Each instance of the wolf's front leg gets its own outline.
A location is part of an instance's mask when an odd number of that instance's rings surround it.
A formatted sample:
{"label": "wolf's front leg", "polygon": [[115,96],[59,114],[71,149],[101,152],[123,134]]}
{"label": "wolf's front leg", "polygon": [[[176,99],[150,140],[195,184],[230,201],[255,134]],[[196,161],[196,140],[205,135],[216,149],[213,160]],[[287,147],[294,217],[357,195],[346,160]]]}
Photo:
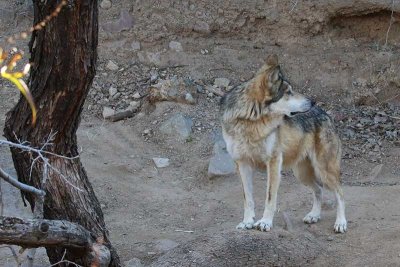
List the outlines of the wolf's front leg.
{"label": "wolf's front leg", "polygon": [[261,231],[269,231],[272,227],[273,219],[277,204],[277,195],[281,177],[282,157],[282,153],[274,153],[270,159],[267,164],[267,172],[268,176],[267,183],[267,188],[265,206],[263,217],[254,224],[254,227]]}
{"label": "wolf's front leg", "polygon": [[253,167],[247,163],[241,161],[237,161],[237,167],[242,181],[244,201],[244,217],[242,222],[237,225],[236,229],[252,229],[253,227],[255,216],[254,208],[253,189]]}

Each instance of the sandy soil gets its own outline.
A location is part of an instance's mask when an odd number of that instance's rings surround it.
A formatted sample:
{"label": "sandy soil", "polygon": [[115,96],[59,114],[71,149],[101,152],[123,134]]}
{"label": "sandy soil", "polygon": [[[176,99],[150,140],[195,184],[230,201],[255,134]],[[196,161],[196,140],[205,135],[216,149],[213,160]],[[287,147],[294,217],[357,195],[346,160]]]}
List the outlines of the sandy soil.
{"label": "sandy soil", "polygon": [[[344,133],[355,124],[345,119],[351,116],[356,120],[364,116],[362,102],[372,108],[372,113],[387,111],[386,105],[391,104],[390,112],[397,114],[400,106],[398,77],[399,71],[399,23],[393,23],[389,49],[382,49],[390,13],[384,10],[363,16],[332,16],[326,19],[322,7],[324,1],[316,5],[315,17],[308,14],[308,24],[298,31],[299,19],[288,16],[293,4],[278,4],[276,11],[279,15],[271,22],[259,20],[260,10],[250,5],[241,9],[236,1],[222,13],[217,10],[224,7],[225,1],[207,13],[206,1],[199,1],[192,11],[190,1],[182,1],[183,10],[182,17],[174,13],[180,10],[179,1],[171,1],[168,5],[161,1],[137,1],[136,6],[125,1],[115,2],[109,10],[100,9],[100,26],[111,20],[116,20],[121,10],[129,10],[135,21],[133,28],[122,32],[110,32],[100,29],[99,69],[94,88],[88,97],[78,135],[79,144],[82,148],[82,160],[101,203],[112,241],[123,261],[138,257],[144,264],[162,265],[172,257],[180,258],[186,248],[206,253],[208,238],[239,235],[238,240],[249,240],[248,235],[258,240],[286,244],[291,242],[310,243],[310,247],[301,245],[293,255],[304,253],[308,249],[316,249],[307,266],[400,266],[400,166],[400,145],[397,139],[387,140],[381,132],[370,136],[380,141],[379,150],[371,154],[363,139],[347,138]],[[241,185],[237,175],[207,179],[207,169],[216,135],[219,131],[217,98],[201,94],[196,95],[197,104],[193,106],[167,102],[157,104],[155,110],[148,114],[141,113],[133,118],[113,123],[101,119],[101,109],[105,105],[116,108],[125,104],[119,100],[104,100],[109,87],[126,88],[127,102],[134,92],[145,93],[149,83],[134,82],[150,76],[150,71],[165,68],[169,74],[192,78],[206,85],[211,84],[216,77],[227,77],[235,84],[250,77],[257,70],[266,54],[272,52],[279,53],[285,73],[299,90],[314,97],[335,116],[343,140],[344,154],[342,174],[349,226],[347,234],[339,235],[333,233],[335,210],[334,196],[329,193],[325,194],[322,220],[313,226],[305,225],[301,220],[311,207],[312,193],[297,181],[290,172],[284,173],[279,195],[279,208],[272,233],[250,232],[237,232],[233,229],[241,219],[243,206]],[[193,131],[191,142],[179,142],[160,134],[159,125],[175,113],[187,114],[202,129]],[[224,18],[228,28],[214,26],[216,30],[206,34],[193,33],[183,27],[193,12],[199,20],[203,11],[206,21],[217,14]],[[29,216],[29,210],[22,206],[18,192],[3,185],[6,215]],[[0,100],[0,128],[4,126],[5,114],[18,99],[17,92],[1,81]],[[257,216],[261,214],[265,193],[266,175],[258,173],[255,180]],[[12,164],[8,151],[0,147],[0,164],[12,173]],[[167,157],[171,163],[167,168],[156,169],[152,157]],[[170,40],[179,40],[185,51],[180,53],[166,49]],[[160,62],[155,64],[139,55],[149,52],[160,52]],[[110,59],[128,71],[110,72],[105,66]],[[283,212],[288,213],[294,229],[289,234],[284,228]],[[30,15],[16,13],[21,23],[16,28],[29,24]],[[10,253],[1,248],[1,263],[12,262]],[[133,51],[130,45],[133,41],[141,41],[141,51]],[[370,177],[372,170],[380,164],[384,164],[377,177]],[[297,15],[309,8],[299,5],[293,11]],[[235,25],[229,25],[233,10],[237,13]],[[144,129],[153,129],[152,137],[143,137]],[[41,251],[38,266],[44,266],[45,254]],[[284,233],[277,242],[272,236],[278,233]],[[166,19],[158,24],[154,23],[164,14]],[[208,49],[211,53],[203,55],[199,49]],[[239,20],[246,14],[250,16],[243,23]],[[270,30],[271,39],[261,34]],[[291,257],[291,252],[285,251],[281,256]],[[186,65],[181,68],[166,68],[176,65]],[[263,14],[268,19],[275,14]],[[370,95],[372,91],[379,103]],[[222,246],[211,242],[212,246]]]}

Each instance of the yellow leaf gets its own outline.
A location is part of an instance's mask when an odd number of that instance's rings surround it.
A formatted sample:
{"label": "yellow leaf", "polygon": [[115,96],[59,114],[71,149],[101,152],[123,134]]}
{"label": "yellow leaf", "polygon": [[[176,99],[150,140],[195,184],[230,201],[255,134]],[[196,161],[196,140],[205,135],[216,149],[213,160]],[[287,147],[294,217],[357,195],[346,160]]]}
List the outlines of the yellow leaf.
{"label": "yellow leaf", "polygon": [[32,111],[32,124],[34,125],[36,121],[37,115],[37,110],[31,94],[27,86],[23,80],[21,79],[24,75],[21,76],[22,73],[10,73],[6,72],[8,66],[4,66],[1,70],[1,77],[2,77],[8,80],[14,84],[19,90],[27,100],[29,104]]}

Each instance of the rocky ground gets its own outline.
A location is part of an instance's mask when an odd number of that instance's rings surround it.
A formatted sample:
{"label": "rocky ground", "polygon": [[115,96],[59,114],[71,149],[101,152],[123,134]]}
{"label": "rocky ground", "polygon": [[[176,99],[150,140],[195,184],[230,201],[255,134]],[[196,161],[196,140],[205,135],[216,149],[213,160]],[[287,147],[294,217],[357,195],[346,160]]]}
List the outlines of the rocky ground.
{"label": "rocky ground", "polygon": [[[102,206],[112,239],[123,261],[130,261],[129,266],[186,266],[190,263],[199,266],[246,266],[263,265],[396,266],[400,264],[399,226],[400,154],[400,43],[399,4],[392,6],[392,1],[311,1],[304,3],[300,1],[179,1],[114,1],[102,0],[100,10],[99,57],[97,74],[85,105],[82,122],[78,134],[79,144],[82,148],[82,159]],[[332,194],[325,195],[322,222],[311,226],[304,225],[301,220],[311,207],[311,192],[297,182],[290,172],[285,172],[279,196],[279,206],[274,229],[271,233],[237,232],[233,230],[242,217],[241,185],[221,138],[218,116],[218,102],[222,93],[252,77],[269,53],[278,53],[284,73],[296,90],[313,97],[334,119],[344,147],[342,175],[350,230],[344,235],[335,235],[332,230],[335,214],[335,205]],[[22,4],[10,6],[7,1],[0,1],[1,39],[28,26],[32,18],[30,8]],[[4,124],[5,114],[19,98],[7,83],[1,82],[0,127]],[[29,217],[29,212],[21,206],[17,192],[6,189],[7,214]],[[257,174],[255,181],[257,210],[260,215],[265,192],[265,174]],[[12,171],[9,153],[1,149],[0,163]],[[9,251],[1,251],[4,261],[12,262]],[[267,243],[265,251],[259,248]],[[43,251],[40,258],[45,262]]]}

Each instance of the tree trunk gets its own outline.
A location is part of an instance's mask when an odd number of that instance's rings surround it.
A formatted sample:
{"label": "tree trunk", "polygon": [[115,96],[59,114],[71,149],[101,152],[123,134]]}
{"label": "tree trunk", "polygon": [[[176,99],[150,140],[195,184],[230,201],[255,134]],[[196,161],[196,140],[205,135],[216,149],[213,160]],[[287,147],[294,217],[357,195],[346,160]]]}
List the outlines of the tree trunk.
{"label": "tree trunk", "polygon": [[[7,139],[16,142],[17,140],[28,141],[33,146],[38,147],[42,145],[51,133],[56,133],[52,146],[48,146],[47,150],[69,157],[74,157],[78,155],[76,132],[79,124],[81,111],[94,77],[96,69],[98,36],[98,0],[75,0],[68,2],[57,17],[50,21],[43,30],[33,33],[30,45],[32,68],[29,83],[29,88],[38,107],[38,118],[35,126],[31,125],[31,112],[25,100],[21,99],[13,110],[8,113],[4,132]],[[111,252],[111,262],[108,266],[120,266],[118,255],[111,245],[98,199],[97,199],[79,158],[69,160],[49,156],[49,162],[55,169],[49,169],[48,179],[43,189],[47,193],[44,205],[44,219],[67,220],[81,225],[92,232],[96,238],[102,239]],[[11,149],[15,167],[20,181],[41,189],[41,179],[43,172],[42,164],[36,163],[30,176],[31,165],[35,155],[15,149]],[[35,0],[34,5],[34,24],[43,20],[55,10],[58,1],[43,1]],[[66,259],[85,266],[91,266],[87,258],[73,250],[67,250]],[[52,263],[59,261],[63,254],[64,248],[48,248],[47,253]],[[34,195],[23,193],[33,209],[34,205]]]}

